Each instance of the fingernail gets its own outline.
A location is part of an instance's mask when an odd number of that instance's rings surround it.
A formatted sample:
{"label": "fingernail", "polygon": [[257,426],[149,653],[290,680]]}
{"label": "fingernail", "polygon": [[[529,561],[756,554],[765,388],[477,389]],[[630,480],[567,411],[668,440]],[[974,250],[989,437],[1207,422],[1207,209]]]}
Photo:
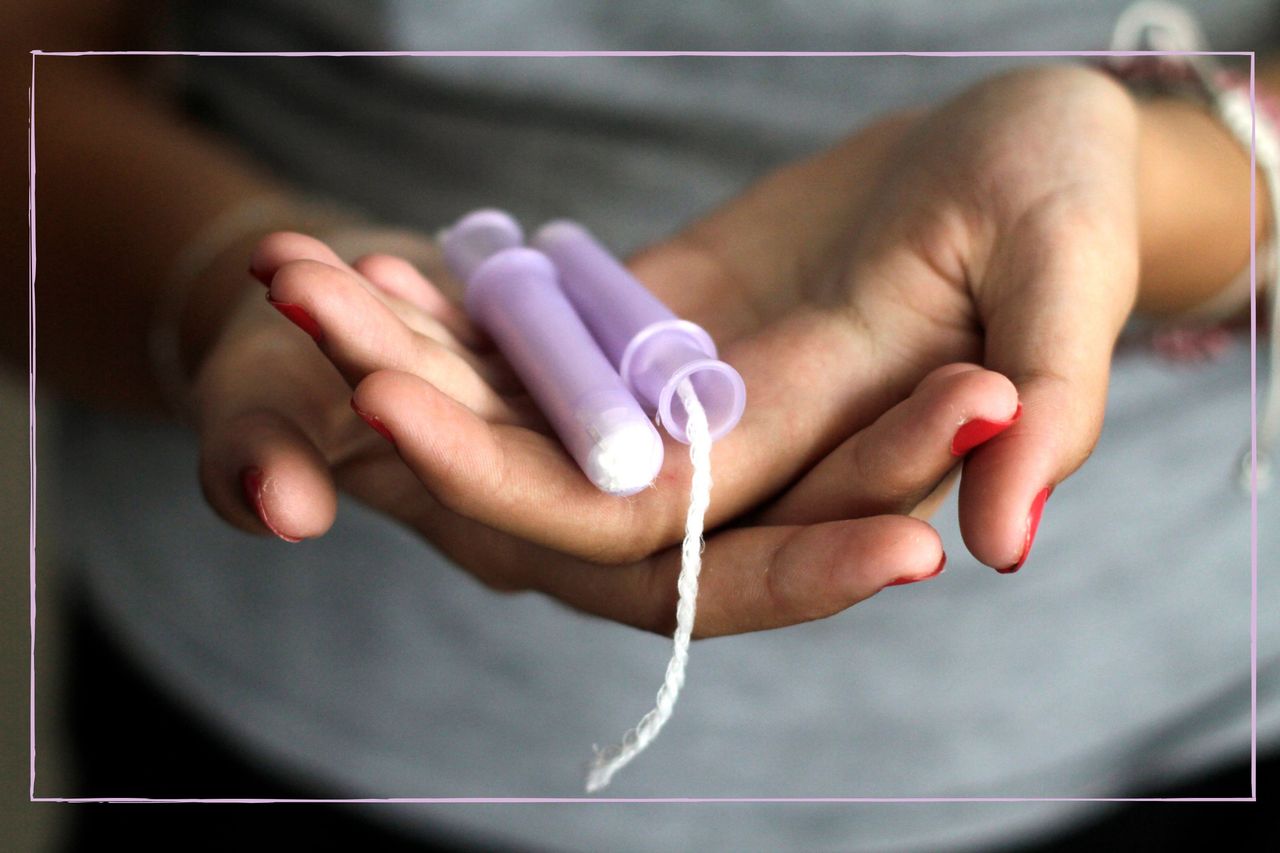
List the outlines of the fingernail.
{"label": "fingernail", "polygon": [[394,445],[396,443],[394,437],[384,423],[377,417],[360,409],[353,398],[350,399],[350,405],[354,412],[359,416],[371,427]]}
{"label": "fingernail", "polygon": [[1014,414],[1010,419],[1003,421],[995,421],[983,419],[974,419],[962,425],[954,436],[951,448],[952,456],[962,456],[977,446],[989,440],[1009,427],[1019,419],[1022,412],[1022,405],[1019,401]]}
{"label": "fingernail", "polygon": [[885,585],[887,586],[893,586],[909,584],[930,579],[942,573],[945,567],[947,559],[945,552],[935,570],[928,574],[916,577],[901,577]]}
{"label": "fingernail", "polygon": [[318,343],[322,340],[322,334],[319,325],[300,305],[277,301],[268,294],[267,301],[286,318],[310,335]]}
{"label": "fingernail", "polygon": [[284,541],[291,543],[298,543],[301,539],[285,535],[273,526],[265,511],[262,493],[263,476],[261,470],[256,467],[249,467],[242,472],[241,477],[242,486],[246,499],[254,508],[257,515],[273,534]]}
{"label": "fingernail", "polygon": [[269,287],[271,283],[271,279],[260,272],[251,264],[248,268],[248,274],[257,280],[266,287]]}
{"label": "fingernail", "polygon": [[1041,518],[1045,505],[1054,488],[1050,486],[1039,492],[1033,501],[1028,515],[1026,536],[1021,556],[1015,565],[1002,569],[996,569],[1001,573],[1012,573],[1018,571],[1025,563],[1029,555]]}

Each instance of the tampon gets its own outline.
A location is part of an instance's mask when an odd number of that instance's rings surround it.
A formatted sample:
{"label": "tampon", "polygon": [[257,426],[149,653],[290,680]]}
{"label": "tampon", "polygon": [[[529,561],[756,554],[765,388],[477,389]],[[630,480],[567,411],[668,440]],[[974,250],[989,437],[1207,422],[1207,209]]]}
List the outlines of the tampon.
{"label": "tampon", "polygon": [[736,369],[718,359],[716,347],[709,334],[697,324],[677,318],[582,226],[566,219],[545,224],[533,238],[532,245],[547,255],[558,269],[563,290],[629,388],[675,439],[689,444],[685,429],[687,416],[675,390],[682,380],[688,378],[705,410],[712,439],[719,440],[737,424],[745,408],[745,384]]}
{"label": "tampon", "polygon": [[465,283],[464,303],[468,314],[494,341],[584,473],[599,489],[614,495],[632,495],[646,488],[656,477],[664,460],[661,436],[600,349],[559,286],[556,269],[543,253],[522,246],[522,233],[517,223],[501,211],[483,210],[467,216],[438,236],[451,273]]}

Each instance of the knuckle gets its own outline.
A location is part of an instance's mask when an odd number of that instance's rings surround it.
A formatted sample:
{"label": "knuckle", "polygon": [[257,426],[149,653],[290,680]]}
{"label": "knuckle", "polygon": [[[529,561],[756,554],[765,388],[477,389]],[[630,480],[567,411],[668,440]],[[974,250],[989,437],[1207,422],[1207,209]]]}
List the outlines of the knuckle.
{"label": "knuckle", "polygon": [[762,581],[769,607],[772,613],[771,623],[781,625],[797,624],[823,618],[833,612],[833,601],[829,596],[820,594],[820,590],[811,583],[801,583],[796,581],[813,576],[807,571],[800,573],[787,571],[782,564],[788,550],[799,536],[803,535],[806,528],[798,526],[794,531],[776,544],[767,558]]}

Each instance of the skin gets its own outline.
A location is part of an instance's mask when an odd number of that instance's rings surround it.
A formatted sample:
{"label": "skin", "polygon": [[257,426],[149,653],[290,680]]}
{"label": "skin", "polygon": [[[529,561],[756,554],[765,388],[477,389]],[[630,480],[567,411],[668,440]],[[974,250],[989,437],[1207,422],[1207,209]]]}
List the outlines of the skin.
{"label": "skin", "polygon": [[[892,118],[805,162],[786,167],[712,215],[632,260],[637,275],[679,313],[707,325],[746,380],[753,400],[741,425],[715,448],[712,526],[749,514],[750,520],[710,538],[699,631],[706,634],[776,626],[841,610],[897,578],[930,576],[941,557],[935,533],[904,516],[932,493],[955,465],[949,447],[958,427],[975,418],[1006,423],[1023,404],[1019,421],[967,456],[961,488],[961,524],[969,550],[994,568],[1009,568],[1025,558],[1032,501],[1083,463],[1100,431],[1112,347],[1139,294],[1140,185],[1167,166],[1142,155],[1175,142],[1182,129],[1162,111],[1147,119],[1123,89],[1097,72],[1062,66],[1019,72],[989,81],[926,114]],[[213,501],[231,519],[246,523],[231,470],[262,464],[307,495],[331,495],[325,464],[343,487],[410,524],[487,582],[502,588],[541,590],[595,613],[662,631],[669,617],[688,470],[681,447],[669,441],[665,471],[652,490],[622,502],[592,488],[533,411],[500,360],[454,310],[439,312],[449,302],[411,267],[377,256],[346,267],[324,244],[301,235],[277,234],[258,247],[252,268],[273,299],[301,307],[322,331],[320,349],[337,369],[331,394],[347,393],[393,437],[395,451],[433,500],[414,499],[413,482],[392,499],[348,461],[372,459],[316,433],[287,461],[258,456],[262,448],[291,446],[287,435],[242,439],[233,463],[223,448],[209,452],[207,470],[224,472]],[[274,528],[298,536],[318,535],[332,520],[331,502],[310,504],[283,490],[265,507]],[[1160,297],[1193,305],[1212,287]],[[221,349],[206,364],[217,376]],[[392,278],[401,283],[399,298],[388,295]],[[205,409],[226,412],[220,398]]]}
{"label": "skin", "polygon": [[[697,631],[701,636],[775,627],[836,613],[897,579],[929,576],[942,556],[935,532],[904,514],[932,494],[955,465],[948,448],[958,426],[974,418],[1006,420],[1021,399],[1023,418],[967,457],[961,491],[962,529],[974,555],[998,569],[1022,557],[1031,497],[1077,468],[1097,437],[1114,334],[1136,302],[1152,312],[1182,311],[1217,291],[1248,258],[1248,160],[1208,115],[1183,104],[1136,105],[1113,83],[1081,69],[1041,69],[991,81],[926,114],[894,117],[763,180],[730,204],[631,261],[638,275],[680,313],[706,324],[752,389],[748,417],[715,453],[716,486]],[[495,354],[451,305],[456,293],[421,236],[308,222],[301,211],[291,226],[320,236],[247,234],[229,245],[192,284],[182,329],[187,364],[194,372],[203,486],[214,508],[238,527],[297,538],[321,535],[332,522],[338,487],[406,522],[494,588],[539,590],[592,613],[658,631],[670,628],[687,473],[681,446],[669,445],[665,475],[651,492],[621,503],[595,492],[551,438]],[[41,117],[40,182],[41,234],[41,376],[66,392],[117,407],[156,405],[143,342],[155,295],[181,245],[246,196],[289,193],[224,146],[183,125],[123,72],[42,59],[36,114]],[[38,45],[104,46],[125,36],[130,22],[54,1],[33,13],[5,10],[9,31]],[[270,308],[243,271],[248,257],[275,299],[303,306],[323,332],[321,347]],[[391,446],[350,412],[351,396],[396,438]],[[100,298],[102,269],[130,269],[110,299]],[[241,481],[250,467],[261,471],[260,507],[245,498]],[[120,197],[131,198],[130,217],[103,217]],[[126,166],[105,172],[92,166],[103,155]],[[349,268],[325,244],[349,258],[368,255]]]}

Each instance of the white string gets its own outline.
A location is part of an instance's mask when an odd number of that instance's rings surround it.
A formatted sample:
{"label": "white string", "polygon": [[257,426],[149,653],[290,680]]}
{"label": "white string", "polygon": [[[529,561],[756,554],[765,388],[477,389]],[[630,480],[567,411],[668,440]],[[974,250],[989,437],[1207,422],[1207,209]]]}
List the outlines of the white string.
{"label": "white string", "polygon": [[711,440],[706,414],[690,382],[686,379],[677,386],[677,392],[687,414],[686,432],[689,439],[692,470],[689,507],[686,520],[679,577],[677,581],[678,599],[672,654],[667,666],[664,680],[657,693],[655,707],[645,714],[634,728],[626,733],[619,744],[603,749],[597,748],[586,779],[586,791],[593,794],[608,785],[614,774],[625,766],[652,742],[671,716],[685,678],[690,643],[695,620],[705,517],[709,505],[712,482],[710,466]]}

